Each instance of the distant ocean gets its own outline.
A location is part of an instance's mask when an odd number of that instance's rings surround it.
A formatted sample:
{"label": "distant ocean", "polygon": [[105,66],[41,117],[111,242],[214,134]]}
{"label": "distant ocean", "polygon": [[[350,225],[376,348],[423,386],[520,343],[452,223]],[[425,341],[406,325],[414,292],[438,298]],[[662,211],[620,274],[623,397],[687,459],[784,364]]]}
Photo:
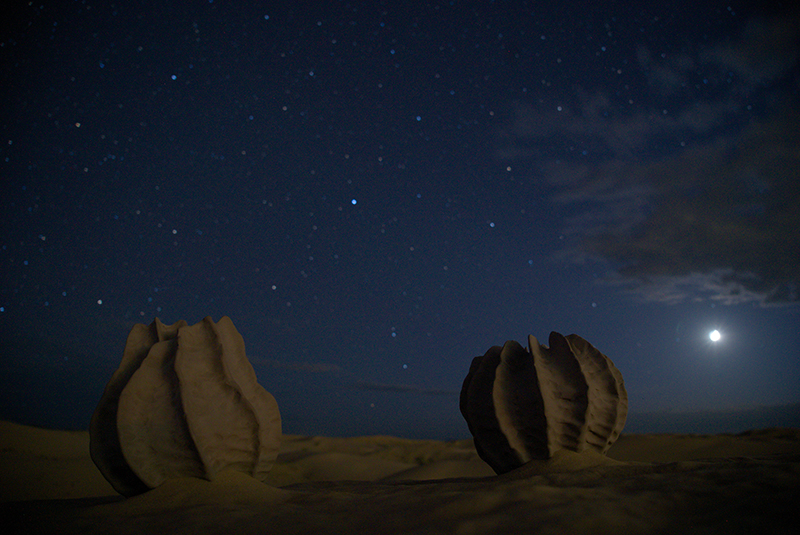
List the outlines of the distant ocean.
{"label": "distant ocean", "polygon": [[747,408],[735,410],[684,412],[673,412],[669,411],[642,413],[630,412],[623,433],[666,433],[699,434],[738,433],[749,430],[778,427],[800,428],[800,403],[787,405]]}
{"label": "distant ocean", "polygon": [[[636,412],[629,412],[623,432],[627,434],[661,433],[676,434],[715,434],[726,433],[735,434],[750,430],[781,427],[800,428],[800,403],[783,405],[749,408],[734,410],[682,412],[678,411]],[[75,418],[71,412],[67,415],[60,414],[57,410],[35,418],[13,411],[4,410],[0,402],[0,419],[22,424],[52,429],[69,430],[88,430],[88,423],[92,411],[87,409],[81,418]],[[363,434],[390,434],[401,437],[425,439],[448,440],[471,438],[467,430],[460,430],[451,433],[441,430],[433,430],[427,427],[417,427],[413,429],[382,430],[378,433],[374,433],[369,429],[351,431],[338,436],[354,436]],[[297,434],[297,431],[284,429],[284,432]]]}

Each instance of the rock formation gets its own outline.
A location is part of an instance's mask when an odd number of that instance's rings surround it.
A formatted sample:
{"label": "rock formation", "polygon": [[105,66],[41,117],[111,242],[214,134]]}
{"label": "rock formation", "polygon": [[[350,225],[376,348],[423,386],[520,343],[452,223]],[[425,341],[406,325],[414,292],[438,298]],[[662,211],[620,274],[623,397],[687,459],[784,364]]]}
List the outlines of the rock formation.
{"label": "rock formation", "polygon": [[627,412],[627,395],[621,373],[608,358],[579,336],[573,334],[566,337],[552,331],[549,339],[550,347],[540,345],[535,337],[529,335],[529,351],[513,340],[490,348],[483,357],[475,357],[463,385],[460,398],[460,408],[472,434],[478,454],[500,475],[535,459],[548,459],[559,449],[581,452],[590,449],[604,454],[618,437],[625,423]]}
{"label": "rock formation", "polygon": [[237,470],[263,481],[277,457],[281,436],[281,419],[276,401],[257,381],[255,373],[245,354],[244,341],[227,316],[215,324],[209,316],[191,327],[184,320],[167,326],[156,318],[150,325],[136,324],[129,334],[120,366],[108,383],[90,424],[90,452],[93,460],[104,476],[119,493],[132,496],[158,486],[168,479],[189,476],[213,480],[222,470]]}

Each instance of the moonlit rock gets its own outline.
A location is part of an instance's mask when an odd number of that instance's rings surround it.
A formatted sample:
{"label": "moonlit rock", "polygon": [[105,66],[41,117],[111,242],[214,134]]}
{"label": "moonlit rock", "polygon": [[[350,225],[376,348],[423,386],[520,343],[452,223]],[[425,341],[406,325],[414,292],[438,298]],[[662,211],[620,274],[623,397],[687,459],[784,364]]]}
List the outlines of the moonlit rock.
{"label": "moonlit rock", "polygon": [[464,381],[460,397],[460,409],[473,436],[478,455],[500,475],[536,459],[543,460],[551,458],[555,452],[562,449],[580,453],[589,450],[605,454],[618,437],[626,421],[628,400],[621,373],[608,358],[579,336],[572,334],[566,337],[553,331],[549,339],[550,347],[540,345],[535,337],[529,336],[529,351],[514,341],[507,341],[503,347],[495,346],[489,349],[484,356],[475,358]]}
{"label": "moonlit rock", "polygon": [[236,470],[263,482],[277,457],[281,438],[281,419],[275,398],[258,384],[254,370],[245,355],[244,341],[227,316],[215,324],[209,316],[191,327],[184,321],[165,326],[157,317],[150,325],[136,324],[129,334],[120,366],[108,383],[90,424],[90,452],[93,460],[104,476],[121,495],[132,496],[158,486],[169,478],[195,477],[213,480],[223,471]]}

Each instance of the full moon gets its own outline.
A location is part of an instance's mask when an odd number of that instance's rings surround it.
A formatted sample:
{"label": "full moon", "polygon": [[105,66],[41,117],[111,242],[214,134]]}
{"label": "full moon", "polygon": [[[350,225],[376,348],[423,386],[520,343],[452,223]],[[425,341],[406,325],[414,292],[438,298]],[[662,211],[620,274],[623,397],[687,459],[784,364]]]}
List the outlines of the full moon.
{"label": "full moon", "polygon": [[709,333],[709,337],[712,342],[716,342],[720,340],[721,338],[721,334],[718,330],[714,330]]}

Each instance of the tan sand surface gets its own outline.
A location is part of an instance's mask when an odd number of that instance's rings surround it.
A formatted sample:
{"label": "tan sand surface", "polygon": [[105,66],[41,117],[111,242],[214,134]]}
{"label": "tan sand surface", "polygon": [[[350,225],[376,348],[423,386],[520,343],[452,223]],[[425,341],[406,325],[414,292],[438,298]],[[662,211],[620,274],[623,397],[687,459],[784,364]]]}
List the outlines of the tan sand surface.
{"label": "tan sand surface", "polygon": [[381,436],[344,438],[285,436],[268,486],[242,474],[227,472],[214,482],[191,478],[171,480],[154,490],[127,500],[116,495],[88,458],[88,432],[51,431],[0,421],[0,511],[11,533],[120,534],[388,533],[554,533],[794,533],[800,520],[800,429],[768,429],[736,435],[623,435],[607,456],[560,452],[548,461],[534,462],[498,477],[477,456],[470,440],[450,441],[412,440]]}

